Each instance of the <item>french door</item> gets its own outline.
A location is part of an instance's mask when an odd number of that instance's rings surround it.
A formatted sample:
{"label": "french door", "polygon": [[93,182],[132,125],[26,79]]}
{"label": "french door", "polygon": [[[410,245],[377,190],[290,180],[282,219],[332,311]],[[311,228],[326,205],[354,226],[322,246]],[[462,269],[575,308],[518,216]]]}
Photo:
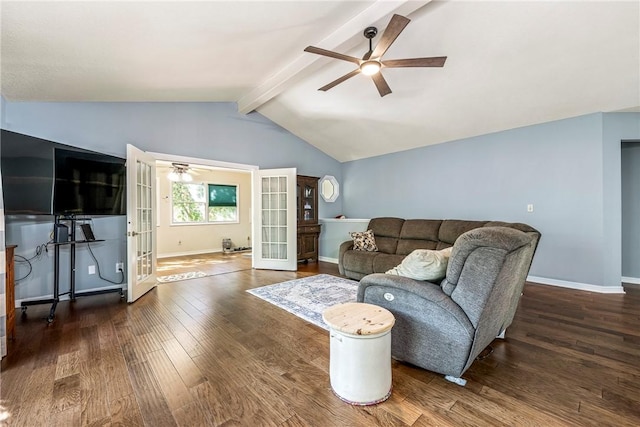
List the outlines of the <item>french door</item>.
{"label": "french door", "polygon": [[150,154],[140,150],[134,146],[127,144],[127,261],[128,283],[127,301],[130,303],[135,301],[147,292],[156,286],[156,267],[157,263],[156,240],[156,197],[155,158]]}
{"label": "french door", "polygon": [[261,170],[254,171],[253,177],[253,234],[254,238],[253,257],[253,267],[258,269],[288,270],[293,271],[297,270],[296,201],[296,168],[287,168],[285,169]]}

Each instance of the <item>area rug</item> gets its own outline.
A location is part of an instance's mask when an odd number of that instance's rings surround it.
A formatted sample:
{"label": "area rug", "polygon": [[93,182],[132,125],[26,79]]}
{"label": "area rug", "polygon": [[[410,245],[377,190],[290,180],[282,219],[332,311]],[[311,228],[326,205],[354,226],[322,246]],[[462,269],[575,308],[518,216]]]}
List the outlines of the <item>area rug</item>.
{"label": "area rug", "polygon": [[157,281],[163,283],[172,282],[191,279],[199,278],[208,276],[209,274],[199,271],[193,271],[191,272],[181,273],[177,274],[161,276],[157,276]]}
{"label": "area rug", "polygon": [[322,319],[322,313],[324,309],[337,304],[356,301],[358,282],[351,280],[325,274],[311,276],[248,290],[246,291],[324,329],[329,329]]}

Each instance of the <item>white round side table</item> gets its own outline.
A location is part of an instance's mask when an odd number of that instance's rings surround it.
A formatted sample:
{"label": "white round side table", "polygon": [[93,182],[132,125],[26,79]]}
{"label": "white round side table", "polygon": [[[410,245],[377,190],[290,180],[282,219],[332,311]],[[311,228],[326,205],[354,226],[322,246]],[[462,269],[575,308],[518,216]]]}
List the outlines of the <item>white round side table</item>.
{"label": "white round side table", "polygon": [[346,303],[326,308],[323,313],[323,319],[330,328],[330,380],[332,388],[336,395],[344,401],[354,405],[373,405],[386,400],[391,394],[392,379],[391,370],[391,329],[396,321],[391,312],[381,307],[364,303]]}

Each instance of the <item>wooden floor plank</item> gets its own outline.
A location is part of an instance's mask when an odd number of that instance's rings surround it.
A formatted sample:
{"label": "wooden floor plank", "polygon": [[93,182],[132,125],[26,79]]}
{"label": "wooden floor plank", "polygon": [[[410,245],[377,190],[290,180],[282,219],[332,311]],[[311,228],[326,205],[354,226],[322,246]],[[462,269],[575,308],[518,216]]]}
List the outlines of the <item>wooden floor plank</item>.
{"label": "wooden floor plank", "polygon": [[173,411],[174,418],[175,418],[178,425],[182,427],[208,426],[212,425],[198,402],[192,400],[192,402]]}
{"label": "wooden floor plank", "polygon": [[53,399],[53,387],[55,380],[55,376],[56,366],[50,364],[32,370],[31,372],[25,374],[24,380],[25,384],[22,395],[18,401],[6,402],[7,410],[11,416],[10,421],[10,425],[23,426],[35,426],[46,425],[50,418]]}
{"label": "wooden floor plank", "polygon": [[98,424],[102,420],[108,419],[110,415],[106,384],[106,379],[100,366],[100,362],[92,361],[80,362],[80,370],[79,374],[81,391],[81,421],[82,425]]}
{"label": "wooden floor plank", "polygon": [[177,425],[159,385],[147,361],[128,364],[129,371],[132,381],[135,396],[140,409],[141,414],[145,424],[150,425],[174,426]]}
{"label": "wooden floor plank", "polygon": [[73,407],[79,406],[81,401],[81,383],[80,374],[78,373],[73,375],[64,377],[60,379],[56,379],[53,386],[53,390],[52,394],[53,400],[51,409],[52,413],[61,412],[65,411]]}
{"label": "wooden floor plank", "polygon": [[144,426],[144,422],[140,410],[138,403],[134,395],[130,394],[111,401],[109,407],[111,415],[111,426],[116,427],[140,427]]}
{"label": "wooden floor plank", "polygon": [[164,350],[159,350],[152,353],[148,354],[148,361],[151,368],[166,399],[168,406],[172,411],[190,404],[192,401],[188,388],[185,384],[169,358],[166,354]]}
{"label": "wooden floor plank", "polygon": [[197,366],[178,341],[174,339],[165,341],[161,344],[164,351],[180,376],[186,387],[190,388],[204,381],[205,379]]}

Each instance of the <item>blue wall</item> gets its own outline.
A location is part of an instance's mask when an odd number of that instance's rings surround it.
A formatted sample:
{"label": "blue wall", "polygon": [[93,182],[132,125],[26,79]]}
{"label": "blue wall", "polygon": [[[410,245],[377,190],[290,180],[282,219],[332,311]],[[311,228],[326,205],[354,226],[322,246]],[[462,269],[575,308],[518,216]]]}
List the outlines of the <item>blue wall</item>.
{"label": "blue wall", "polygon": [[[3,128],[124,157],[127,142],[149,151],[255,165],[264,168],[296,166],[301,174],[320,176],[331,173],[341,184],[341,196],[335,204],[320,202],[320,217],[331,217],[343,213],[352,218],[367,218],[386,215],[410,218],[439,218],[484,219],[526,222],[540,230],[543,236],[530,274],[536,277],[589,285],[618,287],[622,273],[621,140],[640,139],[640,113],[599,113],[532,126],[341,164],[258,114],[240,115],[232,103],[29,103],[3,101]],[[22,245],[25,251],[41,241],[35,239]],[[534,204],[534,213],[526,212],[527,204]]]}
{"label": "blue wall", "polygon": [[[541,231],[542,237],[530,274],[547,279],[599,286],[620,286],[621,269],[620,206],[620,139],[640,136],[640,130],[634,127],[640,120],[639,113],[621,114],[594,114],[532,126],[346,163],[343,168],[344,196],[344,210],[351,217],[395,216],[409,218],[444,218],[501,220],[527,223]],[[527,204],[534,204],[534,212],[527,213]],[[609,150],[608,155],[603,155],[606,146]],[[617,182],[610,175],[618,176]]]}
{"label": "blue wall", "polygon": [[[100,152],[125,157],[127,143],[132,144],[143,150],[168,154],[255,165],[261,168],[297,167],[299,174],[315,176],[332,175],[341,180],[341,164],[319,150],[257,113],[246,115],[239,114],[235,103],[65,103],[7,102],[5,119],[2,128]],[[332,204],[320,203],[321,216],[326,215],[334,216],[340,213],[342,200]]]}
{"label": "blue wall", "polygon": [[[142,150],[204,159],[256,165],[262,168],[296,167],[299,174],[315,176],[334,175],[340,183],[342,164],[257,113],[239,115],[235,103],[79,103],[11,102],[2,98],[2,128],[104,153],[126,157],[126,143],[133,144]],[[94,219],[96,235],[107,241],[96,245],[94,249],[106,276],[114,280],[115,262],[126,260],[126,222],[123,217]],[[52,225],[52,217],[33,219],[8,217],[7,242],[20,245],[16,252],[30,258],[37,245],[48,241]],[[47,253],[33,265],[35,269],[28,279],[20,282],[16,289],[16,299],[37,297],[52,293],[52,261]],[[94,264],[85,248],[78,247],[77,274],[77,289],[82,290],[111,285],[87,274],[87,265]],[[342,212],[342,196],[334,203],[319,202],[319,216],[332,217]],[[17,272],[18,277],[26,273],[26,268],[19,264]],[[68,276],[63,272],[61,283],[67,283]]]}

